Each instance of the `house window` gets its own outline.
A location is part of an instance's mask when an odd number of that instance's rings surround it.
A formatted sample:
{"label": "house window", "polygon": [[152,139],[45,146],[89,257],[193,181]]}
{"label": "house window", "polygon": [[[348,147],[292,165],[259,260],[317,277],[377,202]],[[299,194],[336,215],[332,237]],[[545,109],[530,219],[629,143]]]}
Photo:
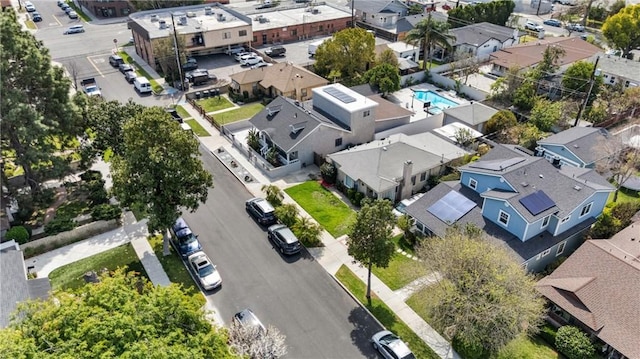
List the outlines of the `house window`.
{"label": "house window", "polygon": [[501,210],[500,209],[499,215],[499,219],[498,217],[499,222],[505,225],[508,225],[510,215],[507,213]]}
{"label": "house window", "polygon": [[471,178],[469,180],[469,187],[475,190],[477,187],[477,181],[475,179]]}
{"label": "house window", "polygon": [[247,36],[247,31],[245,30],[240,30],[238,34],[241,37]]}
{"label": "house window", "polygon": [[354,182],[349,176],[345,176],[345,180],[344,183],[347,188],[353,188],[354,186]]}
{"label": "house window", "polygon": [[420,178],[420,180],[421,182],[426,180],[426,172],[422,172],[424,173],[421,173]]}
{"label": "house window", "polygon": [[416,176],[412,176],[411,179],[412,186],[413,185],[415,185],[416,181]]}
{"label": "house window", "polygon": [[223,35],[223,39],[230,39],[231,37],[231,33],[229,32],[224,32]]}
{"label": "house window", "polygon": [[568,217],[564,217],[561,221],[561,224],[563,224],[570,220],[570,216],[566,216]]}
{"label": "house window", "polygon": [[564,250],[566,243],[567,242],[561,242],[558,247],[556,255],[556,257],[562,254]]}
{"label": "house window", "polygon": [[363,112],[363,117],[367,117],[370,116],[370,110],[367,110]]}
{"label": "house window", "polygon": [[550,219],[550,215],[545,217],[544,216],[542,223],[541,228],[544,228],[548,226]]}
{"label": "house window", "polygon": [[551,249],[548,249],[546,250],[543,252],[542,252],[541,256],[544,257],[548,255],[549,253],[550,255]]}
{"label": "house window", "polygon": [[590,212],[592,205],[593,202],[591,202],[583,207],[581,211],[580,217],[582,217],[586,215]]}
{"label": "house window", "polygon": [[337,138],[335,141],[335,146],[337,147],[342,145],[342,138]]}
{"label": "house window", "polygon": [[318,27],[318,31],[323,31],[323,25],[319,25]]}
{"label": "house window", "polygon": [[301,89],[301,95],[304,97],[306,97],[308,93],[306,88],[302,88],[304,89]]}
{"label": "house window", "polygon": [[291,32],[291,36],[297,36],[297,29],[293,29]]}

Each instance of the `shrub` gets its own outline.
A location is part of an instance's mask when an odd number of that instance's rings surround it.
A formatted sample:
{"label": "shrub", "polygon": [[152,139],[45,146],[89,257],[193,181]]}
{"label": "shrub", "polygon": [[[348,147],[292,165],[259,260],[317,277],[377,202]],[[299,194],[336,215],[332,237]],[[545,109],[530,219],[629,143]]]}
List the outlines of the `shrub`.
{"label": "shrub", "polygon": [[25,227],[21,226],[16,226],[11,228],[7,231],[7,232],[5,236],[5,241],[14,240],[19,244],[24,244],[29,241],[30,235],[28,231]]}
{"label": "shrub", "polygon": [[34,193],[33,196],[33,203],[42,207],[47,207],[53,203],[55,195],[55,191],[53,189],[49,188],[45,188],[38,192]]}
{"label": "shrub", "polygon": [[427,181],[427,185],[430,189],[435,187],[436,186],[440,183],[440,177],[438,176],[432,175],[428,177]]}
{"label": "shrub", "polygon": [[460,354],[460,356],[466,359],[485,359],[489,357],[489,352],[488,354],[481,344],[475,343],[471,343],[467,342],[455,337],[452,343],[453,348]]}
{"label": "shrub", "polygon": [[441,177],[440,180],[441,182],[448,181],[452,181],[459,180],[460,178],[460,174],[458,171],[454,171],[454,172],[447,174]]}
{"label": "shrub", "polygon": [[548,325],[544,325],[546,326],[543,326],[539,333],[539,336],[546,342],[550,345],[555,347],[556,337],[556,329]]}
{"label": "shrub", "polygon": [[591,341],[584,332],[582,332],[579,328],[572,326],[563,326],[558,329],[556,336],[555,345],[559,351],[570,359],[580,359],[591,358],[595,353],[595,349]]}
{"label": "shrub", "polygon": [[34,202],[32,197],[28,195],[25,194],[17,196],[17,200],[19,209],[14,217],[16,222],[21,223],[28,221],[31,217],[35,210]]}
{"label": "shrub", "polygon": [[94,220],[106,220],[121,219],[122,211],[119,205],[105,204],[101,204],[96,206],[92,209],[91,215]]}
{"label": "shrub", "polygon": [[65,217],[57,216],[44,226],[44,232],[48,235],[55,235],[55,234],[71,230],[75,227],[75,222],[71,218]]}
{"label": "shrub", "polygon": [[624,202],[616,204],[612,209],[611,214],[620,221],[622,227],[627,227],[631,223],[631,219],[640,208],[640,204],[633,202]]}
{"label": "shrub", "polygon": [[323,163],[320,168],[322,178],[326,183],[330,184],[334,184],[336,180],[337,175],[337,171],[334,165],[328,162]]}
{"label": "shrub", "polygon": [[91,180],[93,181],[88,181],[83,184],[83,189],[87,194],[88,200],[90,200],[94,206],[108,202],[108,198],[106,190],[104,187],[105,181],[103,180]]}
{"label": "shrub", "polygon": [[293,204],[283,204],[275,208],[275,212],[276,216],[281,223],[291,228],[296,223],[297,219],[298,211],[297,207]]}
{"label": "shrub", "polygon": [[91,170],[87,170],[87,171],[83,173],[79,176],[82,181],[88,182],[96,180],[102,180],[102,173],[99,171]]}

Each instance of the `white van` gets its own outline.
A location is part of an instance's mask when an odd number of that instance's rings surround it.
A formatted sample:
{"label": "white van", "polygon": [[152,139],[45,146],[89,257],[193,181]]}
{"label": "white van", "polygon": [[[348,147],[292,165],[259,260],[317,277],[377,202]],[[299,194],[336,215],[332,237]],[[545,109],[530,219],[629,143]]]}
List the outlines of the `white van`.
{"label": "white van", "polygon": [[152,88],[150,83],[148,79],[144,77],[137,77],[134,81],[134,86],[137,91],[142,94],[143,93],[148,93],[152,92]]}

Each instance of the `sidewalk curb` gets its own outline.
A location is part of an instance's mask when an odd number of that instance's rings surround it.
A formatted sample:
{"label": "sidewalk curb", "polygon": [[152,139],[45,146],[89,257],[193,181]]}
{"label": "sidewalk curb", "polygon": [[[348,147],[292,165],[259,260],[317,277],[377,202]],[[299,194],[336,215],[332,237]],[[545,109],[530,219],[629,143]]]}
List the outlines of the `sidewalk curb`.
{"label": "sidewalk curb", "polygon": [[[347,287],[343,285],[339,279],[333,274],[331,274],[325,270],[325,272],[332,277],[335,282],[363,309],[372,317],[381,328],[385,328],[386,330],[386,326],[378,320],[376,316],[371,313],[367,307],[361,302],[359,300]],[[406,323],[399,318],[397,319],[401,321],[401,322],[411,329]],[[347,265],[343,264],[340,266],[346,266]],[[348,267],[346,268],[350,270]],[[395,316],[395,311],[394,314]]]}

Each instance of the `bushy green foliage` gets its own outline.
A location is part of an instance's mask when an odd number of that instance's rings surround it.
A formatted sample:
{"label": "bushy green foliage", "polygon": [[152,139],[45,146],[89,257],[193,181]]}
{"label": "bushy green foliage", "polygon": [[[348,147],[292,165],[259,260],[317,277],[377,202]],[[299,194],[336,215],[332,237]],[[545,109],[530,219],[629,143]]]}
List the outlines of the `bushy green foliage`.
{"label": "bushy green foliage", "polygon": [[287,203],[288,204],[283,204],[275,208],[275,214],[279,221],[286,226],[291,228],[297,221],[298,209],[296,205]]}
{"label": "bushy green foliage", "polygon": [[105,187],[105,181],[100,179],[101,180],[92,180],[81,183],[81,190],[85,192],[89,201],[91,201],[92,205],[97,205],[105,203],[108,201],[108,196]]}
{"label": "bushy green foliage", "polygon": [[488,134],[506,129],[514,126],[517,124],[517,120],[514,114],[509,110],[500,110],[491,117],[487,122],[484,127],[484,133]]}
{"label": "bushy green foliage", "polygon": [[71,218],[63,216],[56,216],[56,217],[46,224],[45,223],[44,232],[48,235],[54,235],[63,232],[71,230],[75,227],[76,223]]}
{"label": "bushy green foliage", "polygon": [[548,132],[551,131],[552,127],[557,124],[561,117],[562,113],[562,103],[555,101],[554,102],[540,98],[535,104],[531,112],[530,121],[533,124],[540,130],[544,132]]}
{"label": "bushy green foliage", "polygon": [[95,206],[92,210],[91,215],[94,220],[107,220],[120,219],[122,214],[122,210],[119,205],[115,204],[102,204]]}
{"label": "bushy green foliage", "polygon": [[5,235],[5,241],[14,240],[19,244],[23,244],[27,242],[29,240],[30,236],[28,231],[25,227],[21,226],[16,226],[10,228]]}
{"label": "bushy green foliage", "polygon": [[544,325],[541,329],[539,333],[539,336],[546,342],[550,345],[555,346],[556,340],[556,329],[548,325]]}
{"label": "bushy green foliage", "polygon": [[347,197],[353,205],[359,207],[361,206],[361,202],[364,198],[364,194],[360,192],[353,188],[348,188],[347,191]]}
{"label": "bushy green foliage", "polygon": [[86,181],[102,180],[102,173],[99,171],[91,170],[87,170],[79,176],[81,180]]}
{"label": "bushy green foliage", "polygon": [[631,224],[631,219],[640,209],[640,203],[636,202],[622,202],[616,204],[611,210],[611,214],[620,221],[621,229]]}
{"label": "bushy green foliage", "polygon": [[461,27],[473,23],[487,22],[502,26],[505,26],[510,16],[515,8],[515,3],[510,0],[502,0],[496,1],[475,4],[471,6],[460,6],[449,10],[449,17],[448,21],[452,28]]}
{"label": "bushy green foliage", "polygon": [[394,92],[400,89],[400,75],[397,66],[386,63],[382,63],[367,71],[364,75],[364,80],[371,85],[376,86],[381,90],[384,95]]}
{"label": "bushy green foliage", "polygon": [[490,357],[490,353],[486,351],[483,347],[481,343],[465,342],[460,337],[456,337],[452,342],[452,345],[455,349],[463,358],[468,359],[486,359]]}
{"label": "bushy green foliage", "polygon": [[592,357],[595,353],[595,349],[591,341],[586,334],[576,327],[572,326],[562,326],[557,331],[555,343],[557,349],[569,359],[587,359]]}
{"label": "bushy green foliage", "polygon": [[298,217],[292,229],[297,238],[298,238],[305,247],[320,247],[324,246],[320,238],[322,232],[322,228],[318,224],[314,222],[308,217]]}
{"label": "bushy green foliage", "polygon": [[332,163],[326,162],[320,166],[320,168],[321,176],[324,181],[329,184],[334,184],[336,180],[337,176],[337,171],[335,167]]}
{"label": "bushy green foliage", "polygon": [[536,91],[536,83],[532,80],[528,79],[523,82],[516,90],[513,96],[513,104],[519,109],[524,111],[528,111],[532,109],[535,105],[537,100]]}
{"label": "bushy green foliage", "polygon": [[279,207],[282,203],[284,196],[282,191],[278,186],[270,184],[271,185],[263,185],[261,189],[266,195],[266,200],[275,207]]}

